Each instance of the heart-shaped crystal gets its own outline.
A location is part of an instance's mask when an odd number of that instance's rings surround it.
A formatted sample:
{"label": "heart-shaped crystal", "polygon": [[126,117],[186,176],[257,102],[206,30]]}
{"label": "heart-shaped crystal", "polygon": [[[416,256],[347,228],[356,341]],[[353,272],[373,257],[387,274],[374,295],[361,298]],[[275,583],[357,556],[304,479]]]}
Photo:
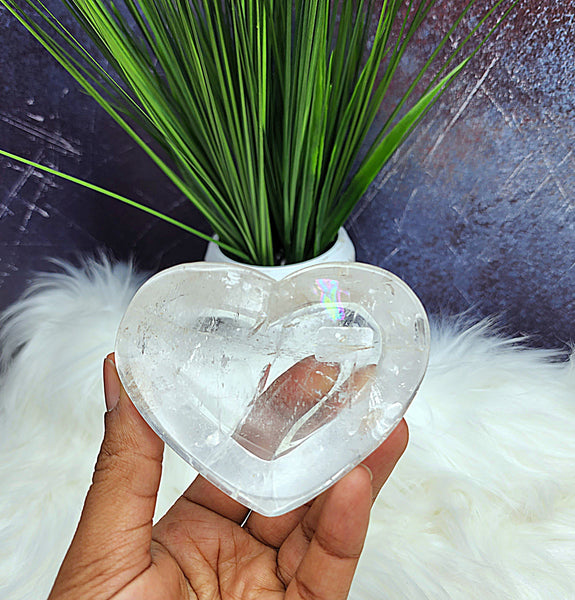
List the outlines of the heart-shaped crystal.
{"label": "heart-shaped crystal", "polygon": [[424,308],[409,287],[396,276],[379,268],[357,263],[335,263],[305,268],[278,282],[250,267],[200,262],[175,266],[152,277],[137,291],[121,323],[116,344],[116,360],[121,381],[139,411],[162,439],[213,484],[254,511],[270,516],[286,513],[322,492],[377,448],[402,418],[424,375],[429,354],[429,327]]}

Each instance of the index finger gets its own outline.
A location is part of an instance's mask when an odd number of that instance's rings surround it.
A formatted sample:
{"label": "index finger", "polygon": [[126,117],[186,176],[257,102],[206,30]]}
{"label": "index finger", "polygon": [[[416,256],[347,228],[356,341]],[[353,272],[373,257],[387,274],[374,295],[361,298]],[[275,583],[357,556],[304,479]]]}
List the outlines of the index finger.
{"label": "index finger", "polygon": [[367,469],[355,468],[329,490],[326,494],[317,525],[305,554],[286,590],[286,600],[305,600],[311,598],[328,598],[332,600],[346,600],[363,546],[368,528],[371,504],[371,482]]}

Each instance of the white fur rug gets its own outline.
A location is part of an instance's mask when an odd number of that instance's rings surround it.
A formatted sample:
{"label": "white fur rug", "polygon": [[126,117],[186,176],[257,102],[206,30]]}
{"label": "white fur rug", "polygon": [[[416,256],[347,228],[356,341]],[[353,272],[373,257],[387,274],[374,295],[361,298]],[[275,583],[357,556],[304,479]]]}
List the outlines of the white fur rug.
{"label": "white fur rug", "polygon": [[[521,599],[575,600],[575,361],[559,363],[552,352],[524,349],[516,342],[497,338],[484,323],[466,329],[443,323],[434,327],[431,364],[424,383],[407,415],[411,436],[409,448],[375,505],[367,543],[351,596],[363,600]],[[77,522],[102,437],[104,405],[101,380],[102,358],[111,351],[119,319],[142,277],[125,264],[113,266],[101,259],[78,269],[63,264],[61,274],[39,276],[27,295],[5,315],[1,341],[2,374],[0,382],[0,598],[7,600],[40,599],[46,597]],[[158,511],[163,512],[190,481],[194,473],[177,457],[168,453]]]}

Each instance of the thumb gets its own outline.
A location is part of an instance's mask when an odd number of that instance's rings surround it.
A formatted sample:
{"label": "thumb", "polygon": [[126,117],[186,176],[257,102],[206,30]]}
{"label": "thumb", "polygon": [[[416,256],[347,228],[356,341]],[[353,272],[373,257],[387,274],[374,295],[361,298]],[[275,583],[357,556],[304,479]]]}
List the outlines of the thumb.
{"label": "thumb", "polygon": [[118,377],[113,353],[104,360],[104,386],[107,411],[105,418],[105,433],[93,478],[93,483],[86,500],[86,517],[92,527],[106,527],[110,533],[124,534],[137,528],[143,528],[145,524],[151,525],[160,481],[163,451],[163,443],[144,420],[131,402]]}
{"label": "thumb", "polygon": [[114,355],[110,354],[104,361],[104,385],[107,411],[105,417],[105,433],[92,481],[77,530],[58,577],[70,583],[70,577],[82,570],[84,578],[89,576],[85,569],[92,570],[91,577],[98,579],[102,588],[120,588],[149,566],[151,559],[150,551],[152,530],[152,522],[160,480],[163,449],[163,443],[147,424],[132,404],[119,379],[114,360]]}

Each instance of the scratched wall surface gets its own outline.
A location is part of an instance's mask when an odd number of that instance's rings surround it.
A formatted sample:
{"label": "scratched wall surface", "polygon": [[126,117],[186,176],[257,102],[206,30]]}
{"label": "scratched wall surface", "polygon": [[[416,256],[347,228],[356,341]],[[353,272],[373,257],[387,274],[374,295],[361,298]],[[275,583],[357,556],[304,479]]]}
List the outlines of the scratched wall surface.
{"label": "scratched wall surface", "polygon": [[[523,0],[505,27],[497,33],[383,171],[347,223],[358,248],[358,259],[388,268],[408,280],[432,312],[455,313],[468,311],[477,316],[499,314],[507,332],[532,334],[533,343],[556,347],[575,338],[575,121],[574,117],[575,81],[572,71],[575,63],[574,1]],[[104,186],[162,210],[206,231],[206,225],[114,124],[77,87],[0,8],[0,146]],[[0,157],[0,310],[20,294],[34,271],[47,268],[46,257],[68,258],[105,248],[119,258],[135,257],[140,266],[152,270],[202,256],[204,242],[111,200]],[[390,97],[390,103],[445,28],[456,2],[443,1],[407,57]],[[51,0],[48,5],[61,12],[60,4]]]}

